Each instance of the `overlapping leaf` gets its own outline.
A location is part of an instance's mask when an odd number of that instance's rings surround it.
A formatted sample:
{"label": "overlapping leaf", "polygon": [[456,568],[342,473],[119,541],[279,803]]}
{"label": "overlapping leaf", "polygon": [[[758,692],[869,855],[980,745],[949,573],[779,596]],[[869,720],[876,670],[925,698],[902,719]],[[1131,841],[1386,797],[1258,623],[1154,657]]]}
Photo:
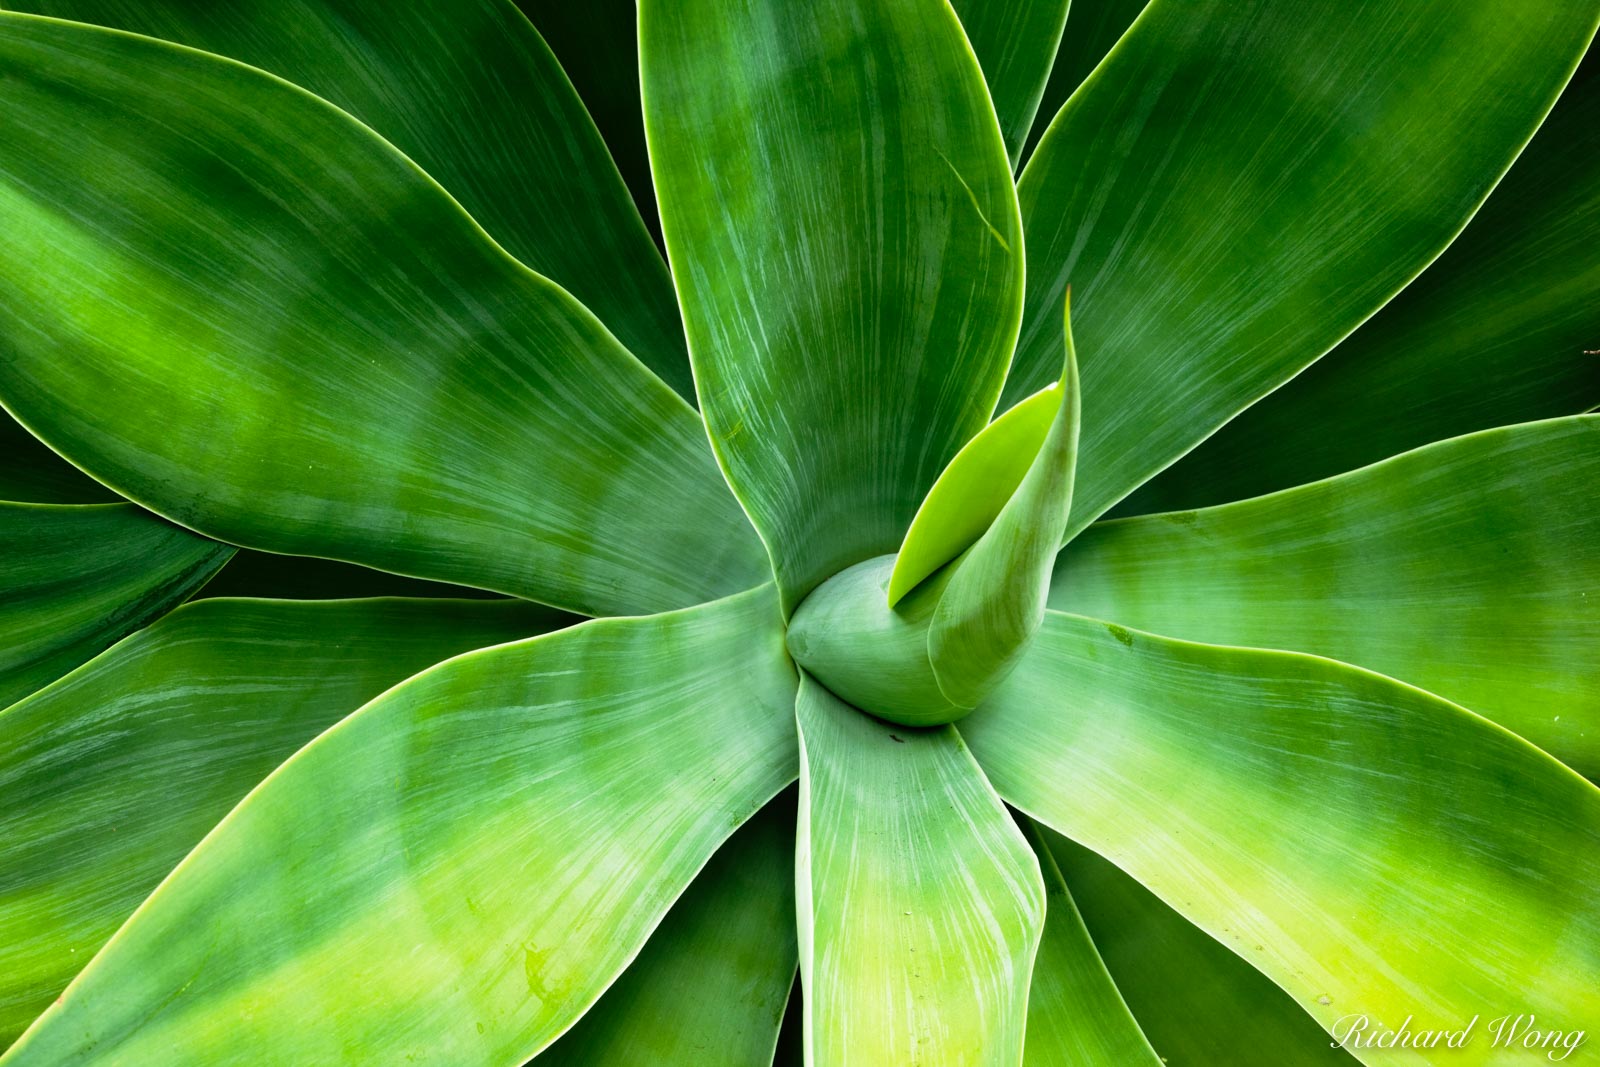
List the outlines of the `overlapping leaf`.
{"label": "overlapping leaf", "polygon": [[501,1065],[535,1053],[569,1027],[637,953],[664,913],[724,839],[796,776],[792,669],[783,655],[776,598],[770,586],[702,607],[640,619],[598,620],[545,636],[463,655],[414,677],[324,733],[271,775],[190,855],[2,1061],[8,1067],[114,1062],[121,1064],[337,1063],[356,1048],[365,1060]]}
{"label": "overlapping leaf", "polygon": [[1435,692],[1522,734],[1590,777],[1600,775],[1600,515],[1593,490],[1600,482],[1600,416],[1575,416],[1478,433],[1416,450],[1350,474],[1234,505],[1099,523],[1066,548],[1058,561],[1051,606],[1171,636],[1214,643],[1297,650],[1355,663]]}
{"label": "overlapping leaf", "polygon": [[302,745],[392,684],[453,654],[538,633],[566,621],[552,610],[516,601],[371,600],[313,604],[250,600],[209,600],[179,609],[0,715],[0,1048],[9,1043],[47,1006],[183,856],[254,786]]}
{"label": "overlapping leaf", "polygon": [[706,423],[728,478],[768,545],[787,607],[845,566],[893,550],[939,470],[990,417],[1015,337],[1022,284],[1021,237],[1008,159],[981,74],[951,8],[938,0],[867,6],[836,0],[800,6],[776,2],[645,0],[640,11],[642,79],[652,167]]}
{"label": "overlapping leaf", "polygon": [[1017,162],[1026,137],[1035,119],[1068,13],[1069,0],[951,0],[984,74],[1012,163]]}
{"label": "overlapping leaf", "polygon": [[[1548,1027],[1582,1030],[1600,1015],[1600,790],[1523,740],[1449,703],[1378,675],[1312,656],[1184,643],[1052,611],[1029,657],[987,704],[962,723],[962,733],[1003,798],[1117,863],[1191,921],[1237,949],[1326,1027],[1365,1014],[1373,1028],[1460,1029],[1475,1015],[1533,1013]],[[1495,1048],[1486,1039],[1463,1048],[1421,1053],[1420,1062],[1475,1064],[1493,1060]],[[1365,1062],[1388,1062],[1384,1047],[1358,1051]]]}
{"label": "overlapping leaf", "polygon": [[22,15],[0,15],[0,137],[0,254],[10,266],[0,282],[0,396],[31,430],[112,487],[172,518],[235,543],[283,552],[341,558],[408,574],[497,589],[593,614],[662,610],[759,584],[766,572],[758,544],[718,476],[693,411],[619,346],[611,334],[566,292],[512,260],[411,163],[342,112],[282,82],[225,60],[128,35]]}

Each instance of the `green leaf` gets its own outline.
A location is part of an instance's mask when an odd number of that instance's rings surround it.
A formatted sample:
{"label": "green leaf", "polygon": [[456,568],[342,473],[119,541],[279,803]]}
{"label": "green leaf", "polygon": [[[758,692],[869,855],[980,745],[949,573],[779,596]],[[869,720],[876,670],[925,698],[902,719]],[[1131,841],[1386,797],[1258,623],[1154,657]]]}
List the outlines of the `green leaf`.
{"label": "green leaf", "polygon": [[352,1054],[381,1063],[507,1064],[536,1053],[570,1026],[634,957],[669,907],[728,835],[795,777],[794,674],[783,654],[777,599],[770,586],[712,604],[648,618],[599,620],[531,640],[466,654],[413,677],[319,736],[259,785],[177,869],[2,1061],[8,1067],[80,1063],[169,1064],[338,1063]]}
{"label": "green leaf", "polygon": [[58,504],[85,504],[115,502],[120,499],[115,493],[91,479],[56,454],[0,409],[0,456],[6,457],[0,465],[0,501]]}
{"label": "green leaf", "polygon": [[646,0],[641,6],[641,57],[647,130],[660,206],[706,422],[729,480],[769,547],[787,611],[820,582],[855,562],[894,550],[939,470],[991,415],[1015,337],[1022,287],[1021,237],[1008,159],[980,71],[951,8],[941,0],[867,6],[840,0],[797,6],[769,0]]}
{"label": "green leaf", "polygon": [[1076,9],[1071,9],[1039,105],[1037,118],[1030,129],[1022,155],[1024,164],[1030,158],[1048,127],[1067,100],[1124,34],[1146,5],[1147,0],[1081,0]]}
{"label": "green leaf", "polygon": [[693,398],[693,386],[669,275],[594,124],[549,48],[508,0],[453,0],[446,18],[430,4],[381,4],[366,0],[233,0],[223,6],[203,0],[8,0],[7,8],[127,30],[213,52],[265,69],[327,99],[364,122],[427,170],[514,257],[567,290],[600,318],[624,345],[685,397]]}
{"label": "green leaf", "polygon": [[1046,841],[1048,830],[1029,821],[1025,830],[1043,874],[1047,905],[1046,922],[1034,966],[1029,995],[1024,1067],[1074,1067],[1102,1065],[1159,1067],[1160,1061],[1129,1010],[1094,945]]}
{"label": "green leaf", "polygon": [[0,709],[51,682],[187,599],[231,556],[233,548],[194,535],[129,504],[79,505],[43,505],[0,502]]}
{"label": "green leaf", "polygon": [[1008,409],[963,446],[946,467],[918,509],[896,556],[888,587],[888,603],[891,608],[923,580],[971,546],[991,526],[1023,480],[1048,435],[1065,394],[1054,383]]}
{"label": "green leaf", "polygon": [[1068,14],[1069,0],[951,0],[985,76],[1012,164],[1016,165],[1024,140],[1034,122]]}
{"label": "green leaf", "polygon": [[1600,179],[1591,163],[1600,156],[1600,50],[1593,47],[1539,132],[1465,231],[1426,272],[1327,356],[1230,423],[1184,459],[1130,497],[1117,511],[1128,514],[1193,508],[1247,498],[1350,470],[1432,442],[1500,425],[1578,413],[1600,402],[1600,358],[1588,351],[1600,346]]}
{"label": "green leaf", "polygon": [[[1246,957],[1327,1027],[1365,1015],[1374,1028],[1459,1029],[1479,1014],[1479,1041],[1449,1053],[1449,1063],[1482,1064],[1495,1053],[1484,1033],[1496,1015],[1533,1012],[1545,1028],[1594,1030],[1600,1014],[1600,790],[1529,744],[1460,708],[1379,675],[1306,655],[1189,644],[1051,611],[1026,661],[961,728],[976,756],[1005,800],[1113,861],[1217,940],[1248,946]],[[1392,1063],[1385,1048],[1358,1050],[1364,1062]]]}
{"label": "green leaf", "polygon": [[513,601],[492,602],[372,600],[320,604],[213,599],[179,608],[54,684],[0,714],[0,1047],[10,1043],[60,992],[174,866],[248,791],[298,748],[384,689],[452,654],[541,632],[565,621],[550,609]]}
{"label": "green leaf", "polygon": [[974,707],[1009,672],[1042,621],[1053,563],[1065,532],[1072,501],[1081,419],[1081,395],[1069,315],[1065,327],[1065,366],[1058,388],[1064,393],[1047,436],[1023,480],[992,525],[955,564],[941,594],[928,633],[928,656],[942,693],[959,707]]}
{"label": "green leaf", "polygon": [[1576,416],[1483,432],[1433,445],[1333,479],[1236,504],[1097,524],[1061,553],[1050,606],[1188,640],[1302,651],[1358,664],[1439,694],[1522,734],[1587,775],[1600,775],[1600,519],[1593,493],[1600,480],[1600,416]]}
{"label": "green leaf", "polygon": [[1431,0],[1286,3],[1275,0],[1155,0],[1069,102],[1035,151],[1019,186],[1029,257],[1027,310],[1007,396],[1023,397],[1056,373],[1056,310],[1071,282],[1085,393],[1082,469],[1071,532],[1081,528],[1235,415],[1334,346],[1423,269],[1463,227],[1543,119],[1594,32],[1598,13],[1592,3],[1560,0],[1530,7],[1526,0]]}
{"label": "green leaf", "polygon": [[796,972],[794,857],[796,812],[793,792],[785,791],[733,835],[716,853],[651,936],[640,955],[582,1019],[535,1062],[576,1067],[698,1067],[705,1064],[770,1064]]}
{"label": "green leaf", "polygon": [[888,726],[844,704],[805,675],[797,707],[802,758],[797,869],[801,972],[807,995],[804,1022],[809,1064],[1016,1064],[1022,1053],[1029,981],[1044,919],[1045,900],[1037,860],[952,727],[918,730]]}
{"label": "green leaf", "polygon": [[[1044,828],[1053,855],[1070,885],[1081,915],[1118,988],[1155,1049],[1172,1064],[1227,1064],[1231,1067],[1278,1067],[1320,1064],[1349,1066],[1355,1062],[1348,1052],[1334,1047],[1318,1023],[1265,975],[1176,912],[1106,859]],[[1249,954],[1255,947],[1231,941]]]}
{"label": "green leaf", "polygon": [[489,588],[593,614],[651,611],[694,603],[766,580],[760,548],[717,475],[694,411],[623,350],[599,322],[564,291],[510,259],[432,181],[347,115],[278,80],[199,52],[108,31],[19,15],[0,15],[0,134],[7,146],[0,169],[0,302],[0,396],[30,429],[109,486],[184,524],[246,547],[343,559],[411,575]]}
{"label": "green leaf", "polygon": [[[580,5],[564,0],[514,0],[549,45],[592,116],[646,226],[657,244],[662,240],[646,143],[640,91],[636,1],[632,0],[600,0]],[[671,303],[676,341],[681,341],[682,330],[674,297]],[[687,377],[687,350],[680,349],[680,358]],[[693,397],[692,381],[686,396]]]}
{"label": "green leaf", "polygon": [[476,589],[405,577],[346,563],[311,557],[278,555],[250,550],[239,550],[205,586],[202,592],[206,598],[225,597],[320,600],[381,597],[420,597],[466,599],[498,599],[495,594]]}

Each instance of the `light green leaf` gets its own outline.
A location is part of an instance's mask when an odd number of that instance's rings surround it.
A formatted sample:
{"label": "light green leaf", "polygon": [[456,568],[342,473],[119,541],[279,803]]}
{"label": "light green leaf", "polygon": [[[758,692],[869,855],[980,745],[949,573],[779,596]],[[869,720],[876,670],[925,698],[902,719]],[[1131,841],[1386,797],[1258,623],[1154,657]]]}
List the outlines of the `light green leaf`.
{"label": "light green leaf", "polygon": [[1298,377],[1244,413],[1117,508],[1126,514],[1185,509],[1237,500],[1344,472],[1431,442],[1501,425],[1578,413],[1600,402],[1600,330],[1600,173],[1591,165],[1600,155],[1600,49],[1593,47],[1535,138],[1466,230],[1427,271],[1349,338]]}
{"label": "light green leaf", "polygon": [[27,427],[117,491],[187,525],[243,546],[347,560],[402,573],[491,588],[594,615],[678,607],[759,583],[767,571],[757,543],[717,475],[694,411],[633,359],[569,294],[513,261],[412,164],[345,114],[276,79],[198,52],[104,30],[13,14],[0,16],[0,135],[6,143],[0,174],[0,396]]}
{"label": "light green leaf", "polygon": [[182,607],[0,715],[0,1047],[10,1043],[59,993],[173,867],[248,791],[298,748],[384,689],[452,654],[534,634],[561,624],[566,618],[550,609],[516,601],[372,600],[317,604],[242,600],[211,600]]}
{"label": "light green leaf", "polygon": [[794,864],[796,812],[793,793],[787,790],[732,835],[668,913],[639,956],[586,1015],[535,1062],[573,1067],[679,1067],[762,1065],[771,1063],[796,971]]}
{"label": "light green leaf", "polygon": [[989,528],[1023,480],[1048,435],[1064,394],[1054,383],[1008,409],[963,446],[941,474],[919,508],[896,556],[888,587],[888,604],[892,607],[924,579],[972,545]]}
{"label": "light green leaf", "polygon": [[1016,1064],[1021,1057],[1030,977],[1044,919],[1044,892],[1037,860],[952,727],[916,730],[886,725],[844,704],[808,677],[803,677],[797,709],[802,755],[797,881],[807,1063],[819,1067],[848,1063],[945,1065]]}
{"label": "light green leaf", "polygon": [[194,535],[129,504],[79,505],[43,505],[0,502],[0,709],[48,684],[187,599],[231,556],[233,548]]}
{"label": "light green leaf", "polygon": [[[1217,940],[1249,946],[1247,959],[1284,988],[1327,1029],[1365,1015],[1373,1028],[1460,1029],[1478,1014],[1477,1040],[1463,1048],[1424,1050],[1409,1061],[1471,1065],[1492,1061],[1488,1021],[1506,1013],[1534,1013],[1543,1028],[1596,1030],[1600,1015],[1600,790],[1526,742],[1441,699],[1360,669],[1305,655],[1189,644],[1051,611],[1025,663],[961,727],[975,754],[1005,800],[1115,862]],[[1394,1063],[1401,1054],[1374,1047],[1357,1051],[1365,1063]]]}
{"label": "light green leaf", "polygon": [[1071,282],[1085,393],[1082,471],[1071,532],[1081,528],[1235,415],[1334,346],[1416,275],[1451,241],[1533,133],[1585,49],[1600,14],[1588,0],[1362,0],[1289,4],[1276,0],[1154,0],[1070,101],[1041,142],[1019,184],[1029,257],[1027,311],[1007,396],[1023,397],[1056,373],[1056,312]]}
{"label": "light green leaf", "polygon": [[53,452],[2,410],[0,410],[0,456],[6,457],[0,463],[0,501],[58,504],[83,504],[115,502],[120,499],[114,492],[92,480]]}
{"label": "light green leaf", "polygon": [[957,561],[939,599],[928,634],[928,655],[941,691],[958,707],[975,707],[1011,669],[1042,621],[1052,566],[1065,531],[1072,502],[1081,419],[1081,393],[1069,320],[1065,327],[1065,367],[1057,387],[1064,393],[1046,438],[1018,489],[979,540]]}
{"label": "light green leaf", "polygon": [[1358,664],[1439,694],[1520,733],[1589,776],[1600,775],[1600,515],[1593,498],[1600,481],[1600,416],[1576,416],[1481,432],[1433,445],[1333,479],[1233,505],[1096,524],[1061,553],[1050,606],[1188,640],[1303,651]]}
{"label": "light green leaf", "polygon": [[1033,124],[1068,14],[1069,0],[951,0],[986,78],[1012,165],[1016,164],[1028,131]]}
{"label": "light green leaf", "polygon": [[1147,0],[1081,0],[1076,9],[1071,9],[1039,104],[1038,115],[1029,131],[1022,157],[1024,164],[1029,159],[1050,124],[1071,95],[1125,33],[1136,17],[1146,6]]}
{"label": "light green leaf", "polygon": [[940,469],[991,415],[1015,337],[1023,282],[1020,229],[1008,160],[982,77],[954,14],[944,0],[866,6],[839,0],[797,6],[769,0],[646,0],[641,6],[641,64],[647,129],[662,216],[707,425],[724,470],[772,554],[787,610],[828,576],[869,557],[893,551]]}
{"label": "light green leaf", "polygon": [[184,44],[260,67],[329,100],[373,128],[436,179],[514,257],[564,288],[597,315],[624,345],[685,397],[693,398],[693,386],[669,275],[598,132],[549,48],[509,0],[453,0],[445,17],[432,5],[380,3],[366,0],[115,0],[7,0],[7,8],[112,27]]}
{"label": "light green leaf", "polygon": [[120,1065],[338,1063],[354,1048],[368,1061],[503,1065],[534,1054],[569,1027],[634,957],[669,907],[726,837],[795,777],[794,672],[783,655],[777,598],[770,586],[711,604],[647,618],[592,621],[551,635],[462,655],[410,679],[322,734],[259,785],[180,866],[1,1062],[7,1067],[115,1062]]}
{"label": "light green leaf", "polygon": [[[1349,1067],[1355,1062],[1348,1052],[1335,1047],[1317,1022],[1272,981],[1218,941],[1179,915],[1143,886],[1097,854],[1042,827],[1097,948],[1120,991],[1158,1054],[1171,1064],[1226,1064],[1230,1067],[1279,1067],[1322,1064]],[[1249,954],[1254,948],[1235,938],[1231,943]]]}
{"label": "light green leaf", "polygon": [[[566,0],[514,0],[553,51],[593,119],[653,239],[660,243],[660,228],[644,131],[639,76],[636,0],[599,0],[579,5]],[[675,300],[670,294],[676,343],[682,344],[682,327]],[[679,348],[679,356],[687,378],[687,351]],[[686,396],[693,397],[692,381]]]}
{"label": "light green leaf", "polygon": [[1025,830],[1043,874],[1047,905],[1046,920],[1034,968],[1029,995],[1024,1067],[1159,1067],[1160,1062],[1129,1010],[1099,955],[1045,839],[1050,831],[1030,821]]}

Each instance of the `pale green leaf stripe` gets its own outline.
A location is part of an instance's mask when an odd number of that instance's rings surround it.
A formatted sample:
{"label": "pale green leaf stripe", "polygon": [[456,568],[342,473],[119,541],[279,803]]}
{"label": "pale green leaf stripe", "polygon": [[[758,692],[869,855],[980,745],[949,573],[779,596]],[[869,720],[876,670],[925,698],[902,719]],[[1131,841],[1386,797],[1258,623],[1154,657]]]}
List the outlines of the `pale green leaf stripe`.
{"label": "pale green leaf stripe", "polygon": [[1178,638],[1312,653],[1364,666],[1437,693],[1514,730],[1591,777],[1600,775],[1600,515],[1594,496],[1600,481],[1600,416],[1574,416],[1488,431],[1435,444],[1326,481],[1227,506],[1099,523],[1063,550],[1054,578],[1050,606]]}
{"label": "pale green leaf stripe", "polygon": [[193,535],[130,504],[76,505],[39,505],[0,502],[0,709],[48,684],[187,599],[230,558],[233,548]]}
{"label": "pale green leaf stripe", "polygon": [[[1335,1047],[1318,1023],[1273,982],[1204,931],[1195,926],[1106,859],[1042,827],[1084,921],[1119,990],[1153,1046],[1169,1064],[1225,1064],[1231,1067],[1300,1067],[1304,1065],[1352,1066],[1351,1053]],[[1236,936],[1230,943],[1250,955],[1255,949]]]}
{"label": "pale green leaf stripe", "polygon": [[1057,373],[1058,310],[1070,281],[1085,397],[1082,470],[1072,530],[1081,528],[1248,406],[1334,346],[1427,265],[1453,239],[1538,126],[1585,49],[1600,15],[1590,0],[1311,0],[1154,0],[1060,113],[1027,166],[1019,187],[1029,258],[1027,308],[1007,397],[1025,396]]}
{"label": "pale green leaf stripe", "polygon": [[983,70],[1013,167],[1017,163],[1024,142],[1034,122],[1068,14],[1069,0],[951,0]]}
{"label": "pale green leaf stripe", "polygon": [[120,499],[113,491],[95,482],[54,453],[7,414],[0,409],[0,474],[0,501],[54,504],[86,504],[115,502]]}
{"label": "pale green leaf stripe", "polygon": [[53,1064],[325,1064],[359,1056],[377,1064],[422,1061],[500,1067],[536,1053],[573,1023],[635,956],[665,912],[727,836],[795,777],[794,674],[783,653],[777,598],[770,586],[700,607],[646,618],[592,621],[551,635],[466,654],[413,677],[322,734],[259,785],[172,874],[0,1063],[13,1067]]}
{"label": "pale green leaf stripe", "polygon": [[1135,514],[1225,503],[1338,474],[1428,443],[1491,427],[1579,413],[1600,403],[1600,282],[1600,140],[1600,48],[1593,47],[1539,132],[1468,227],[1428,270],[1348,339],[1281,389],[1265,398],[1124,502],[1117,512]]}
{"label": "pale green leaf stripe", "polygon": [[802,758],[797,883],[807,1064],[818,1067],[842,1064],[1016,1065],[1022,1053],[1029,984],[1044,918],[1045,896],[1036,858],[952,727],[923,730],[892,727],[843,703],[806,675],[797,706]]}
{"label": "pale green leaf stripe", "polygon": [[1051,831],[1029,821],[1025,831],[1043,874],[1047,906],[1046,919],[1032,978],[1028,1006],[1024,1067],[1159,1067],[1160,1062],[1128,1008],[1101,959],[1044,837]]}
{"label": "pale green leaf stripe", "polygon": [[768,0],[648,0],[641,5],[641,59],[646,123],[662,216],[706,423],[729,480],[768,545],[788,609],[822,580],[855,562],[895,550],[923,497],[950,458],[992,414],[1019,323],[1022,277],[1021,236],[1009,166],[982,75],[946,0],[863,5],[843,0],[797,5]]}
{"label": "pale green leaf stripe", "polygon": [[210,600],[182,607],[0,715],[0,1047],[10,1043],[58,994],[172,868],[248,791],[298,748],[384,689],[450,655],[548,630],[571,617],[529,603],[385,599],[316,604],[251,600]]}
{"label": "pale green leaf stripe", "polygon": [[1038,114],[1029,131],[1022,155],[1024,165],[1062,106],[1124,34],[1146,5],[1147,0],[1081,0],[1075,9],[1069,7],[1068,18],[1039,105]]}
{"label": "pale green leaf stripe", "polygon": [[116,490],[184,524],[246,547],[348,560],[402,573],[495,589],[594,615],[674,608],[758,584],[767,572],[759,545],[719,478],[695,412],[629,355],[593,316],[561,289],[513,261],[411,163],[344,113],[280,81],[224,59],[120,33],[20,15],[0,15],[0,135],[7,145],[0,170],[0,398],[32,431]]}
{"label": "pale green leaf stripe", "polygon": [[1373,1028],[1460,1029],[1478,1014],[1477,1040],[1460,1049],[1358,1050],[1364,1062],[1469,1065],[1495,1061],[1487,1021],[1503,1014],[1533,1013],[1543,1028],[1597,1030],[1600,1018],[1600,790],[1526,742],[1452,704],[1370,672],[1306,655],[1190,644],[1051,611],[1028,659],[961,730],[998,791],[1009,802],[1116,863],[1218,940],[1247,947],[1245,956],[1328,1028],[1365,1014]]}
{"label": "pale green leaf stripe", "polygon": [[[645,138],[639,77],[636,0],[599,0],[579,5],[567,0],[514,0],[549,45],[587,108],[653,239],[660,242],[660,228]],[[682,326],[669,290],[675,328],[681,343]],[[686,350],[679,349],[686,377],[688,365]]]}
{"label": "pale green leaf stripe", "polygon": [[794,863],[796,812],[793,791],[785,790],[732,836],[718,851],[651,936],[640,955],[573,1028],[535,1060],[536,1064],[569,1067],[764,1067],[771,1063],[796,970]]}
{"label": "pale green leaf stripe", "polygon": [[370,0],[104,0],[7,0],[7,8],[121,29],[177,42],[263,68],[327,99],[368,124],[440,182],[493,237],[527,266],[558,283],[596,314],[629,349],[686,398],[694,392],[669,275],[596,128],[550,50],[509,0],[452,0],[446,18],[432,5],[381,3]]}

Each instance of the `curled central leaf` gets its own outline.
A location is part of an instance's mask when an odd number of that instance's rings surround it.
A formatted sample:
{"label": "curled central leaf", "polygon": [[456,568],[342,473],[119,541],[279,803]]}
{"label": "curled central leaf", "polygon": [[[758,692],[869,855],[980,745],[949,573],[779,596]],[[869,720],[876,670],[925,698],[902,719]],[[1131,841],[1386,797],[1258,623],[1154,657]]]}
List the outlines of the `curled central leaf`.
{"label": "curled central leaf", "polygon": [[[841,698],[880,717],[914,727],[955,721],[974,709],[1015,665],[1043,619],[1051,566],[1067,522],[1075,472],[1080,406],[1069,310],[1066,319],[1066,358],[1061,378],[993,422],[956,455],[930,491],[898,554],[876,557],[844,570],[818,587],[798,608],[789,627],[788,644],[794,658]],[[986,529],[966,530],[975,511],[991,517]]]}

